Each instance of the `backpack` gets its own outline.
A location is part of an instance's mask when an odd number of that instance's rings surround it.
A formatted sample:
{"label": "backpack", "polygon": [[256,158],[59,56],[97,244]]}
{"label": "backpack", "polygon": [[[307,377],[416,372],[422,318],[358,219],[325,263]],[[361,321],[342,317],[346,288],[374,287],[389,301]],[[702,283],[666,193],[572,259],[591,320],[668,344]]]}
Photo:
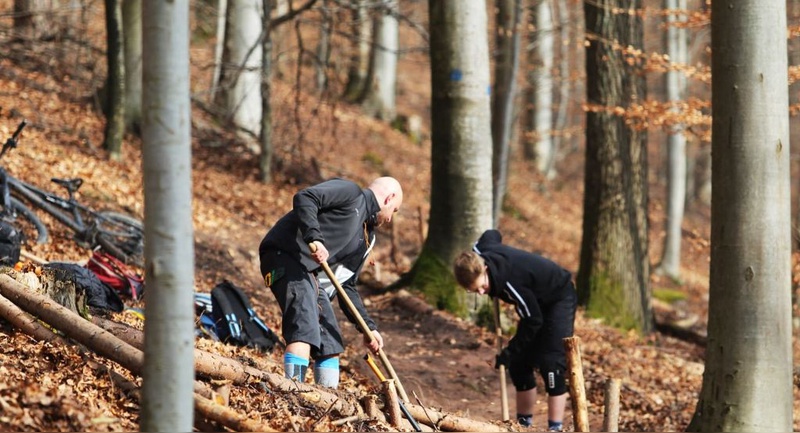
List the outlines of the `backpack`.
{"label": "backpack", "polygon": [[106,252],[99,250],[93,250],[93,253],[86,265],[87,268],[96,274],[101,281],[117,291],[119,293],[136,301],[142,297],[144,290],[144,281],[141,275],[135,272],[120,260]]}
{"label": "backpack", "polygon": [[44,268],[50,268],[58,271],[57,278],[73,281],[77,288],[84,290],[86,294],[88,305],[94,307],[115,312],[120,312],[124,310],[124,305],[117,292],[99,279],[95,274],[88,269],[76,263],[60,262],[50,262],[43,265]]}
{"label": "backpack", "polygon": [[247,296],[243,291],[228,280],[224,280],[213,288],[211,292],[212,314],[216,329],[216,334],[220,341],[235,345],[253,347],[263,352],[270,352],[276,344],[280,344],[280,339],[257,315],[254,311]]}
{"label": "backpack", "polygon": [[14,266],[19,260],[21,251],[22,237],[22,232],[14,225],[11,222],[0,220],[0,264]]}

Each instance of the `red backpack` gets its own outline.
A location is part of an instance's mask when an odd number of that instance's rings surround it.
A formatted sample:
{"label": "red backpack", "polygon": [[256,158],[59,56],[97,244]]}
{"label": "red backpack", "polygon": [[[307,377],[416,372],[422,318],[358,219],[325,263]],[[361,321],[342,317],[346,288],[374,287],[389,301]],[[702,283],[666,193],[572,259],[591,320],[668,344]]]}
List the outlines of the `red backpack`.
{"label": "red backpack", "polygon": [[142,276],[135,272],[120,260],[106,252],[99,250],[95,250],[86,265],[87,268],[96,274],[101,281],[116,290],[117,292],[134,300],[138,300],[142,297],[144,290],[144,281]]}

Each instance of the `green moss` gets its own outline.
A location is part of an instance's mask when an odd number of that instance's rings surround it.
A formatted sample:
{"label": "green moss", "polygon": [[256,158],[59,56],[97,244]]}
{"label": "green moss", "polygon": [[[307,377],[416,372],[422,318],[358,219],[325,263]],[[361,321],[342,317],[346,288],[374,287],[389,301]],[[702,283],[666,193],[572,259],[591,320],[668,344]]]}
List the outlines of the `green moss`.
{"label": "green moss", "polygon": [[427,302],[435,306],[439,309],[449,311],[463,318],[467,316],[467,307],[464,301],[466,292],[457,284],[451,270],[442,260],[430,253],[423,251],[415,263],[414,275],[411,288],[423,294]]}
{"label": "green moss", "polygon": [[677,290],[664,288],[653,289],[653,297],[661,301],[671,304],[677,301],[686,299],[686,294]]}
{"label": "green moss", "polygon": [[489,301],[482,304],[476,312],[474,321],[476,325],[487,328],[492,331],[495,331],[495,326],[493,302]]}
{"label": "green moss", "polygon": [[619,282],[612,278],[606,273],[601,274],[590,277],[590,295],[585,313],[590,317],[603,319],[608,325],[625,330],[632,330],[641,331],[641,324],[638,318],[626,308],[623,288]]}

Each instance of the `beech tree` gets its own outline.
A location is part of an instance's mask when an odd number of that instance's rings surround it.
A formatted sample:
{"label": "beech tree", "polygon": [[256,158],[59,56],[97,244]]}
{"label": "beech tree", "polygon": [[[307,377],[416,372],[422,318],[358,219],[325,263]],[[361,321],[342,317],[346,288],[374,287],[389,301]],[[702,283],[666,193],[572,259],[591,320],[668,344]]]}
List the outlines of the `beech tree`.
{"label": "beech tree", "polygon": [[187,432],[193,430],[194,350],[194,241],[192,219],[191,138],[191,112],[189,56],[189,0],[164,1],[145,0],[143,6],[143,167],[145,207],[145,252],[147,287],[143,384],[140,430]]}
{"label": "beech tree", "polygon": [[140,129],[141,117],[142,69],[142,32],[141,28],[142,14],[142,0],[122,0],[122,12],[124,43],[124,90],[125,94],[124,98],[125,106],[124,110],[125,130],[134,131]]}
{"label": "beech tree", "polygon": [[734,2],[713,1],[711,5],[712,57],[712,194],[708,340],[702,390],[691,429],[698,431],[793,431],[792,309],[790,167],[786,33],[786,5],[784,0],[738,0]]}
{"label": "beech tree", "polygon": [[109,152],[109,157],[113,160],[119,160],[121,156],[121,149],[123,137],[125,130],[125,70],[122,25],[122,0],[105,0],[106,36],[107,49],[106,47],[107,69],[105,108],[106,121],[104,135],[104,149]]}
{"label": "beech tree", "polygon": [[521,0],[497,0],[496,28],[495,37],[495,83],[491,101],[492,106],[491,119],[491,126],[493,146],[493,227],[497,227],[502,210],[502,206],[506,191],[508,172],[508,157],[515,116],[514,109],[517,89],[516,76],[519,68],[520,32],[519,27],[520,17],[522,13]]}
{"label": "beech tree", "polygon": [[393,121],[396,114],[396,93],[397,67],[399,44],[399,24],[397,19],[398,9],[397,0],[384,0],[375,27],[374,40],[371,57],[372,73],[367,75],[372,79],[365,90],[364,107],[366,112],[386,121]]}
{"label": "beech tree", "polygon": [[451,264],[457,254],[474,243],[482,232],[492,226],[492,159],[490,97],[489,93],[490,79],[486,5],[484,1],[455,2],[451,0],[429,0],[430,38],[430,53],[432,96],[431,106],[432,126],[430,219],[427,239],[411,273],[414,285],[420,287],[432,302],[442,308],[464,312],[464,291],[459,289],[453,280],[442,281],[442,275],[452,275]]}
{"label": "beech tree", "polygon": [[587,45],[586,52],[587,98],[583,228],[580,263],[576,280],[580,303],[585,305],[588,316],[603,318],[610,325],[649,333],[653,327],[650,301],[647,212],[648,208],[646,133],[630,126],[617,112],[618,107],[627,108],[646,97],[644,77],[638,69],[639,60],[634,56],[627,57],[619,47],[643,48],[642,19],[634,12],[641,8],[641,0],[585,0],[584,10]]}
{"label": "beech tree", "polygon": [[552,138],[553,120],[553,75],[554,53],[554,37],[553,16],[549,0],[538,0],[531,6],[529,41],[528,89],[526,97],[526,108],[525,112],[526,128],[524,147],[526,157],[535,161],[535,169],[548,178],[554,177],[553,164],[555,156],[554,142]]}

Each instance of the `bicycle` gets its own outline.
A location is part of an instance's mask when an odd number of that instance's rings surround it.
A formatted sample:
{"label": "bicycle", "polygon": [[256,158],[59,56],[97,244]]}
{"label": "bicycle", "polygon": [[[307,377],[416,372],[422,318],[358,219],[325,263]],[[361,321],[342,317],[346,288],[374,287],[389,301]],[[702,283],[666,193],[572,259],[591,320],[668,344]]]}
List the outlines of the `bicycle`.
{"label": "bicycle", "polygon": [[[28,221],[36,232],[36,244],[43,244],[47,242],[48,238],[48,232],[46,227],[41,221],[36,214],[16,198],[11,195],[9,179],[10,177],[4,167],[0,166],[0,219],[10,223],[16,226],[25,226],[17,218],[21,216]],[[27,120],[23,120],[12,135],[3,145],[0,151],[0,159],[11,149],[16,148],[22,131],[27,124]],[[22,231],[26,240],[29,232],[26,226]]]}
{"label": "bicycle", "polygon": [[[46,212],[73,232],[73,240],[83,247],[93,249],[99,247],[127,264],[132,264],[140,267],[144,267],[144,236],[143,225],[140,220],[121,213],[110,211],[97,211],[77,201],[75,194],[83,183],[82,178],[51,178],[51,181],[67,189],[67,197],[63,197],[20,180],[9,175],[3,171],[3,179],[0,179],[0,189],[5,183],[10,196],[11,209],[26,209],[38,221],[37,217],[16,197],[21,197],[32,206]],[[48,234],[39,220],[39,225],[34,224],[39,232],[39,239]],[[9,148],[16,147],[16,132],[15,137]],[[23,210],[19,212],[27,217]],[[5,152],[5,145],[0,156]],[[21,124],[18,131],[25,126]]]}

